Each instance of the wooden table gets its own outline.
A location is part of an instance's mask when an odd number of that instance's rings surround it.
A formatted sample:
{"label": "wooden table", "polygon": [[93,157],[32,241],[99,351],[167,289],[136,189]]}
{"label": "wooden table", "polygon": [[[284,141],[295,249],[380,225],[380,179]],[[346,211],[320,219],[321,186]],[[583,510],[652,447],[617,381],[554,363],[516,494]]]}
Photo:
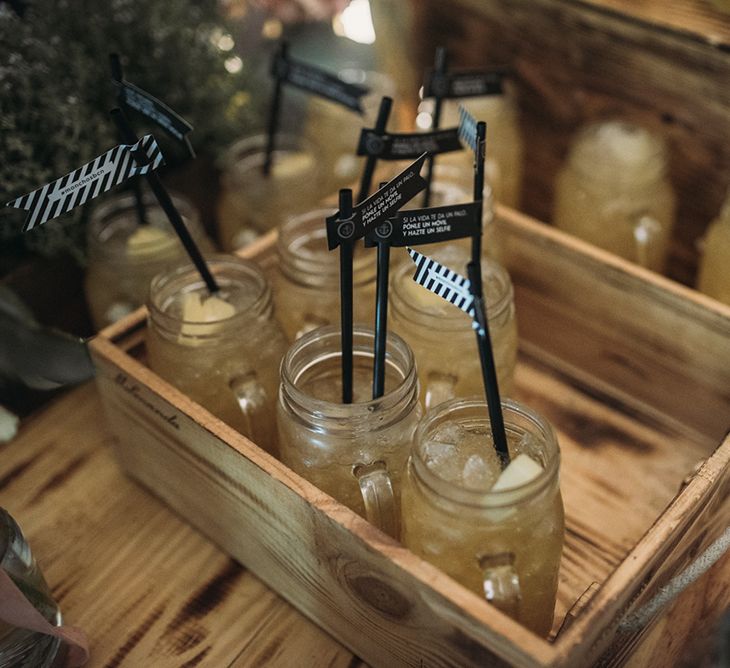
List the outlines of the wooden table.
{"label": "wooden table", "polygon": [[363,663],[188,525],[162,503],[122,474],[109,449],[110,436],[93,382],[70,391],[22,423],[18,438],[0,447],[0,504],[14,516],[26,535],[68,623],[82,627],[90,637],[91,666],[215,667],[302,666],[355,667]]}

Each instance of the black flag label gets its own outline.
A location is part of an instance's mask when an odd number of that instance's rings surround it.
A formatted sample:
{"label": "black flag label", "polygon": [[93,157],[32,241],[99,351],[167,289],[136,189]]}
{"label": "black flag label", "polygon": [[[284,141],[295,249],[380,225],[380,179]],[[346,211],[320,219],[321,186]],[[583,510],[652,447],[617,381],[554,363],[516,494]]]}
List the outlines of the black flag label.
{"label": "black flag label", "polygon": [[442,73],[435,71],[430,71],[425,79],[423,98],[464,98],[503,94],[503,80],[507,71],[500,69],[491,71],[458,70]]}
{"label": "black flag label", "polygon": [[362,129],[357,151],[358,155],[372,156],[382,160],[398,160],[415,159],[423,153],[427,152],[433,155],[462,150],[457,127],[424,133],[379,134],[373,129]]}
{"label": "black flag label", "polygon": [[347,83],[334,74],[292,58],[286,57],[279,52],[273,62],[272,74],[279,80],[305,91],[327,99],[359,113],[363,113],[361,98],[370,92],[368,88],[355,84]]}
{"label": "black flag label", "polygon": [[398,210],[426,187],[426,180],[419,174],[428,154],[424,153],[393,179],[361,203],[354,207],[352,217],[343,220],[339,211],[326,219],[327,228],[328,246],[330,250],[336,248],[342,241],[359,239],[365,236],[369,230],[374,229],[394,215]]}

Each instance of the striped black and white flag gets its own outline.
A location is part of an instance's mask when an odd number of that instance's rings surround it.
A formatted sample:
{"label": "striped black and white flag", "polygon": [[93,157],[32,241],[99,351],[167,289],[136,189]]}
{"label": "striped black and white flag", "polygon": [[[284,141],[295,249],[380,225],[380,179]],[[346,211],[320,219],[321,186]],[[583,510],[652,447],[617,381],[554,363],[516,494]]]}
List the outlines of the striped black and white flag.
{"label": "striped black and white flag", "polygon": [[474,118],[463,105],[459,105],[459,114],[460,120],[458,128],[458,134],[460,139],[471,148],[476,154],[477,150],[477,122]]}
{"label": "striped black and white flag", "polygon": [[133,145],[118,145],[92,161],[54,181],[6,204],[10,207],[27,210],[29,213],[23,228],[24,232],[39,226],[75,208],[96,197],[133,176],[146,174],[164,164],[164,159],[157,143],[152,135],[146,135]]}
{"label": "striped black and white flag", "polygon": [[417,268],[414,278],[417,283],[464,311],[473,318],[475,317],[474,298],[470,290],[470,281],[456,272],[411,248],[406,248]]}

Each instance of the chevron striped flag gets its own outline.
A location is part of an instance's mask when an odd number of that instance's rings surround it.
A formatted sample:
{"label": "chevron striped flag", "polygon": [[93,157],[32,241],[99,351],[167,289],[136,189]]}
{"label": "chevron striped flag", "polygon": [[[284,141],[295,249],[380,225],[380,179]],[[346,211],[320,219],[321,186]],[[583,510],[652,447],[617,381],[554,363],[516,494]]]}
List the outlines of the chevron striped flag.
{"label": "chevron striped flag", "polygon": [[470,289],[470,281],[447,267],[411,248],[407,248],[409,255],[417,267],[414,279],[417,283],[465,312],[472,317],[472,326],[475,330],[479,328],[474,307],[474,297]]}
{"label": "chevron striped flag", "polygon": [[54,181],[6,204],[11,207],[29,211],[23,230],[24,233],[75,208],[96,197],[133,176],[146,174],[164,164],[164,159],[157,143],[152,135],[146,135],[133,145],[118,145],[92,161]]}
{"label": "chevron striped flag", "polygon": [[476,154],[477,148],[477,122],[464,106],[460,104],[459,109],[460,123],[459,121],[458,134],[460,139],[470,147]]}

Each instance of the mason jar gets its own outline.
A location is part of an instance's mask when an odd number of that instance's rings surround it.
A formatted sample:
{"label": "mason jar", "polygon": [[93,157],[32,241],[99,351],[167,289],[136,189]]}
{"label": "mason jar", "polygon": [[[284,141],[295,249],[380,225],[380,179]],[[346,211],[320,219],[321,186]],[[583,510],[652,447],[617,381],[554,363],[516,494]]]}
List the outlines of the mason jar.
{"label": "mason jar", "polygon": [[277,394],[279,365],[287,346],[284,334],[275,318],[270,287],[257,264],[232,256],[217,256],[208,260],[208,265],[220,288],[210,303],[207,287],[193,265],[183,265],[158,276],[152,281],[148,303],[147,353],[150,368],[185,394],[270,453],[275,454],[274,408]]}
{"label": "mason jar", "polygon": [[[97,330],[115,322],[145,303],[152,278],[157,274],[183,261],[186,256],[185,251],[165,213],[150,193],[143,198],[148,224],[140,226],[133,194],[123,194],[109,199],[94,210],[87,230],[88,264],[85,279],[85,292],[93,324]],[[173,202],[194,239],[203,251],[211,251],[212,245],[203,232],[197,211],[189,201],[180,195],[171,195]]]}
{"label": "mason jar", "polygon": [[482,596],[536,633],[546,636],[551,629],[557,592],[559,567],[564,537],[564,515],[559,483],[559,450],[555,432],[546,420],[524,405],[508,400],[501,402],[511,462],[503,472],[492,442],[487,405],[483,399],[474,397],[446,402],[426,414],[417,429],[402,488],[402,540],[409,549],[436,566],[467,588]]}
{"label": "mason jar", "polygon": [[[429,408],[451,398],[483,394],[484,390],[480,359],[470,316],[414,281],[415,267],[411,261],[399,266],[394,273],[391,289],[389,326],[406,341],[413,351],[418,367],[422,403]],[[494,261],[482,258],[483,289],[490,336],[501,394],[506,397],[513,392],[518,343],[512,283],[506,270]],[[446,246],[428,255],[463,276],[469,257],[466,250],[458,246]]]}
{"label": "mason jar", "polygon": [[[307,117],[304,130],[305,135],[321,152],[324,158],[324,167],[329,191],[334,192],[341,188],[351,187],[359,178],[364,166],[364,158],[356,154],[362,128],[374,128],[382,98],[386,96],[395,98],[395,84],[389,76],[375,71],[370,71],[355,67],[345,67],[338,72],[338,77],[347,83],[363,85],[371,91],[361,98],[363,114],[361,115],[331,101],[312,95],[307,97]],[[393,115],[388,123],[389,130],[393,132],[397,125],[397,119]]]}
{"label": "mason jar", "polygon": [[405,342],[395,334],[388,333],[386,347],[385,393],[379,399],[372,400],[374,330],[368,327],[356,326],[353,331],[353,404],[342,404],[340,328],[329,326],[306,333],[289,350],[282,363],[277,419],[281,460],[300,475],[392,536],[398,537],[400,483],[414,431],[421,414],[418,398],[418,383],[413,355]]}
{"label": "mason jar", "polygon": [[[26,540],[17,524],[5,509],[0,508],[0,566],[10,577],[26,598],[47,621],[56,626],[61,625],[61,613],[42,574]],[[61,642],[60,638],[47,635],[27,629],[15,627],[0,620],[0,666],[31,666],[35,668],[46,668],[52,665],[58,653]]]}
{"label": "mason jar", "polygon": [[674,220],[676,199],[667,176],[668,152],[664,140],[645,129],[623,121],[608,121],[587,126],[578,135],[572,145],[566,166],[559,173],[556,184],[554,224],[559,228],[604,249],[656,271],[661,271],[664,267]]}
{"label": "mason jar", "polygon": [[719,216],[711,223],[702,242],[703,249],[699,268],[697,288],[706,294],[718,300],[730,305],[730,191],[729,191]]}
{"label": "mason jar", "polygon": [[265,176],[262,171],[266,155],[267,135],[261,134],[240,139],[227,150],[221,160],[221,191],[218,203],[218,228],[219,242],[224,250],[229,251],[246,245],[265,232],[278,227],[291,215],[312,209],[326,193],[325,171],[322,152],[306,139],[285,134],[277,134],[270,176]]}
{"label": "mason jar", "polygon": [[[503,95],[443,100],[440,123],[441,128],[459,126],[459,106],[463,105],[476,120],[486,122],[487,128],[485,166],[485,179],[490,185],[494,199],[501,204],[517,209],[520,204],[524,154],[524,143],[519,123],[519,114],[513,87],[506,83]],[[437,163],[452,165],[457,168],[463,176],[463,183],[471,194],[473,154],[470,150],[455,152],[437,156]],[[419,106],[419,122],[429,128],[435,100],[429,99],[421,102]]]}
{"label": "mason jar", "polygon": [[[279,320],[289,340],[293,341],[312,329],[339,322],[340,304],[340,273],[338,252],[328,251],[325,218],[335,212],[330,209],[316,209],[292,218],[280,229],[277,242],[278,270],[272,279],[274,299]],[[353,265],[353,305],[355,322],[373,324],[375,315],[375,294],[376,272],[375,252],[358,244],[355,249]]]}

